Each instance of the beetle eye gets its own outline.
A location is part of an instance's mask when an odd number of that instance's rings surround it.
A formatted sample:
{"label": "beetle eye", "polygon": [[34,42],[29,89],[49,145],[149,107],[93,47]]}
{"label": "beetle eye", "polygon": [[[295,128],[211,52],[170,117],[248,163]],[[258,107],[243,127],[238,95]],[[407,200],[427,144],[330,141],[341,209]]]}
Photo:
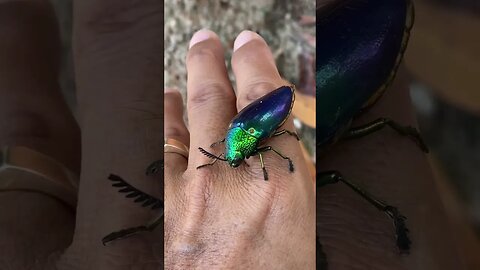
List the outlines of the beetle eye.
{"label": "beetle eye", "polygon": [[253,134],[255,131],[255,129],[253,128],[251,128],[247,131],[251,134]]}

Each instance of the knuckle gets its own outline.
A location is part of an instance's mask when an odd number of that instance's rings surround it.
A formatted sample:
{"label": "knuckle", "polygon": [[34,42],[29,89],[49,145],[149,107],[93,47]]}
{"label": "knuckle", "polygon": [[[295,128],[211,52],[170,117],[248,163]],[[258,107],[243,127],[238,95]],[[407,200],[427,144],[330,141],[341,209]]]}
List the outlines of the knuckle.
{"label": "knuckle", "polygon": [[[159,57],[155,58],[148,54],[152,51],[158,52],[158,48],[162,48],[163,36],[158,29],[163,26],[163,8],[161,1],[151,0],[115,1],[117,0],[104,0],[100,1],[80,1],[76,6],[77,12],[74,26],[75,40],[75,52],[77,59],[85,61],[108,61],[127,51],[137,59],[144,59],[148,57],[148,61],[152,61],[159,62],[162,54],[158,53]],[[143,40],[147,42],[138,42],[138,40]],[[132,53],[133,49],[136,53]]]}
{"label": "knuckle", "polygon": [[165,136],[168,138],[184,138],[188,136],[188,131],[183,124],[173,124],[169,126],[166,126],[165,128]]}
{"label": "knuckle", "polygon": [[158,105],[163,104],[158,101],[158,97],[151,99],[146,99],[128,100],[124,102],[112,103],[112,107],[120,116],[127,117],[132,117],[137,120],[146,121],[162,119],[164,115],[163,107]]}
{"label": "knuckle", "polygon": [[230,86],[224,83],[218,82],[209,82],[207,81],[191,87],[189,92],[187,106],[189,110],[204,106],[208,104],[217,103],[233,104],[235,97],[232,91]]}
{"label": "knuckle", "polygon": [[[207,166],[199,169],[195,169],[194,174],[194,178],[203,180],[203,182],[210,182],[218,178],[218,170],[214,168],[211,166]],[[209,162],[207,159],[203,164]]]}
{"label": "knuckle", "polygon": [[240,107],[241,105],[245,106],[252,102],[253,101],[269,93],[273,90],[277,88],[278,88],[278,83],[274,83],[273,81],[260,78],[261,79],[255,79],[249,82],[245,85],[244,86],[243,94],[241,96],[238,101]]}
{"label": "knuckle", "polygon": [[163,21],[163,5],[160,1],[152,0],[137,0],[129,1],[107,0],[102,0],[100,1],[84,1],[77,5],[77,7],[81,16],[76,16],[78,17],[77,21],[82,30],[91,31],[95,33],[105,33],[120,32],[131,28],[139,29],[152,21]]}
{"label": "knuckle", "polygon": [[0,126],[0,130],[5,130],[4,134],[0,138],[0,140],[12,141],[19,140],[32,140],[36,141],[39,140],[46,141],[52,139],[54,136],[50,126],[47,119],[41,114],[37,112],[25,111],[14,111],[7,114],[9,120],[3,122]]}

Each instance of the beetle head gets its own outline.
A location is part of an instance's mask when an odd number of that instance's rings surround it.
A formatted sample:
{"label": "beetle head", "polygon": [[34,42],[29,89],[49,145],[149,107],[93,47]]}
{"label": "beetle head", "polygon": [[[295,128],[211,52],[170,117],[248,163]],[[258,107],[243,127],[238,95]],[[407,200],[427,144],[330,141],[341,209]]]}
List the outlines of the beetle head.
{"label": "beetle head", "polygon": [[235,151],[233,154],[228,157],[227,156],[227,161],[230,166],[232,167],[236,167],[240,166],[244,159],[244,155],[240,152],[239,151]]}

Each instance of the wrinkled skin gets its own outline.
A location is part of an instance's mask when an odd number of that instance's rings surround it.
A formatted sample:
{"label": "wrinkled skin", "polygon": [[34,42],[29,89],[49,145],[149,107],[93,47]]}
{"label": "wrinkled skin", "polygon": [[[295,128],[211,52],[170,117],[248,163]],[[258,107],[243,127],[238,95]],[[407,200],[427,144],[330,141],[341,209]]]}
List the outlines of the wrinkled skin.
{"label": "wrinkled skin", "polygon": [[[180,98],[176,92],[165,93],[165,134],[163,129],[162,44],[163,12],[160,1],[74,1],[75,69],[78,103],[78,125],[73,119],[61,97],[57,83],[58,38],[51,8],[42,0],[18,1],[0,0],[0,129],[0,145],[24,145],[48,154],[81,174],[78,206],[76,214],[57,201],[43,194],[18,191],[0,193],[0,269],[162,269],[164,250],[167,269],[185,269],[188,265],[206,269],[222,268],[313,269],[314,219],[313,188],[305,170],[296,141],[288,137],[272,140],[271,144],[292,156],[296,167],[295,174],[285,173],[285,161],[271,154],[266,155],[271,181],[263,181],[257,158],[249,160],[250,166],[233,169],[221,163],[205,170],[197,170],[193,167],[208,159],[192,149],[188,163],[180,156],[172,154],[165,161],[166,170],[165,193],[165,235],[161,229],[113,243],[108,248],[101,245],[101,238],[114,230],[145,223],[156,214],[142,208],[119,195],[105,178],[111,173],[120,174],[138,188],[160,197],[163,185],[159,178],[144,177],[145,167],[161,155],[164,135],[181,139],[193,148],[221,137],[231,116],[252,99],[282,83],[271,61],[254,60],[268,55],[266,44],[258,40],[242,46],[233,58],[239,89],[252,89],[251,93],[240,91],[236,100],[226,79],[201,81],[205,76],[194,62],[208,59],[210,70],[223,71],[223,54],[219,57],[219,45],[205,41],[191,48],[188,62],[190,95],[187,109],[190,119],[203,114],[206,118],[196,126],[191,122],[189,135],[178,119]],[[394,247],[391,223],[343,186],[332,186],[318,191],[317,214],[321,230],[321,239],[332,269],[459,269],[461,265],[424,155],[408,140],[403,140],[388,130],[358,141],[340,144],[320,161],[321,167],[338,169],[382,198],[398,205],[407,216],[414,244],[410,256],[400,257]],[[410,123],[414,121],[401,77],[373,110],[359,121],[382,115]],[[207,87],[216,91],[202,92]]]}

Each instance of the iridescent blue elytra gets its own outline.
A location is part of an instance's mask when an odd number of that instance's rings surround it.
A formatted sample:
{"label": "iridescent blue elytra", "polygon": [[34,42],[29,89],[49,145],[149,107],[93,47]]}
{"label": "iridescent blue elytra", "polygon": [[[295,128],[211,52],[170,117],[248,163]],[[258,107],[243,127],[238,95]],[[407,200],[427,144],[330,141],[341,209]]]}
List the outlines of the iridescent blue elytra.
{"label": "iridescent blue elytra", "polygon": [[410,1],[402,0],[347,0],[345,1],[334,1],[340,3],[317,15],[317,25],[316,38],[317,42],[316,77],[316,84],[317,106],[316,119],[317,145],[323,145],[337,138],[349,125],[352,118],[360,112],[363,107],[370,104],[380,96],[393,79],[407,45],[410,31],[413,24],[413,6]]}
{"label": "iridescent blue elytra", "polygon": [[[350,127],[353,118],[376,102],[393,80],[400,64],[407,45],[413,23],[414,15],[413,5],[410,0],[344,0],[336,1],[322,9],[317,9],[316,50],[316,127],[317,153],[321,152],[325,146],[340,140],[360,138],[388,126],[402,135],[411,136],[424,152],[429,152],[417,130],[410,126],[403,126],[390,119],[382,117],[358,127]],[[318,171],[316,178],[317,188],[330,184],[342,182],[365,199],[379,210],[387,214],[394,222],[397,246],[401,252],[408,252],[411,242],[409,238],[405,218],[396,207],[374,197],[346,178],[338,170]],[[326,254],[322,252],[320,240],[317,234],[317,269],[326,269]]]}
{"label": "iridescent blue elytra", "polygon": [[[269,146],[258,147],[269,138],[273,136],[278,136],[286,133],[299,138],[294,132],[283,130],[278,130],[284,123],[290,114],[294,103],[294,86],[283,86],[254,101],[243,109],[231,120],[224,140],[220,141],[225,143],[225,152],[219,156],[214,155],[201,148],[200,151],[215,160],[211,163],[197,167],[199,168],[207,165],[211,165],[217,160],[226,161],[231,167],[237,167],[246,159],[254,155],[259,155],[262,167],[266,181],[268,178],[263,161],[262,152],[273,151],[283,158],[288,160],[290,170],[293,171],[293,164],[289,158]],[[223,154],[226,158],[220,158]]]}

